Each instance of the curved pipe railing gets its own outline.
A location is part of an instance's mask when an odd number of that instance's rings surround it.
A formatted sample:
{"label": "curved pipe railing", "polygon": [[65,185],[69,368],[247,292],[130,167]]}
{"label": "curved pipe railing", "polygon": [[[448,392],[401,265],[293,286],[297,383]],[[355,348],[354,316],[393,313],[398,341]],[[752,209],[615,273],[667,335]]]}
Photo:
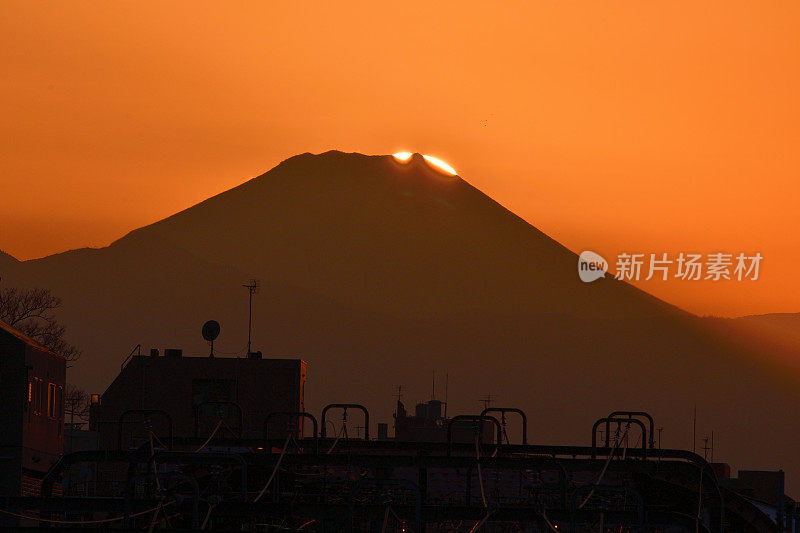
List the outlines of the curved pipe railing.
{"label": "curved pipe railing", "polygon": [[303,418],[311,419],[312,427],[312,433],[315,446],[315,453],[318,452],[318,423],[316,418],[310,413],[305,412],[281,411],[275,411],[267,414],[264,420],[264,439],[269,440],[269,431],[268,433],[269,424],[273,418],[281,416]]}
{"label": "curved pipe railing", "polygon": [[329,409],[339,408],[344,410],[344,416],[346,420],[347,409],[358,409],[362,411],[364,415],[365,436],[364,440],[369,440],[369,413],[367,408],[360,404],[338,403],[328,404],[323,408],[321,416],[321,430],[320,434],[322,438],[326,438],[326,415]]}
{"label": "curved pipe railing", "polygon": [[169,432],[168,437],[170,450],[173,446],[173,422],[169,413],[160,409],[131,409],[122,412],[118,420],[118,428],[119,426],[117,449],[121,449],[124,419],[128,416],[134,414],[143,415],[154,414],[163,415],[168,423],[168,430]]}
{"label": "curved pipe railing", "polygon": [[502,428],[499,421],[495,417],[488,415],[457,415],[449,420],[447,426],[447,455],[450,456],[452,449],[452,428],[454,424],[459,421],[463,421],[482,422],[475,425],[475,430],[478,437],[478,444],[483,445],[483,426],[482,421],[487,420],[493,422],[497,429],[497,435],[498,447],[502,446]]}
{"label": "curved pipe railing", "polygon": [[649,426],[649,447],[653,450],[655,447],[654,437],[655,429],[654,418],[648,413],[644,411],[614,411],[608,415],[608,418],[612,418],[624,416],[629,418],[638,417],[642,417],[648,420]]}
{"label": "curved pipe railing", "polygon": [[604,423],[606,427],[604,442],[606,448],[610,448],[610,424],[614,422],[622,424],[627,424],[634,423],[640,427],[642,434],[642,445],[641,443],[642,458],[646,458],[647,454],[647,431],[645,425],[641,420],[634,418],[622,418],[604,417],[595,422],[592,429],[592,459],[596,459],[596,453],[594,450],[596,449],[597,433],[597,428]]}
{"label": "curved pipe railing", "polygon": [[[701,485],[707,485],[707,490],[715,496],[716,511],[710,514],[711,519],[710,530],[715,533],[724,531],[722,526],[725,522],[725,509],[723,495],[717,479],[716,474],[710,464],[704,458],[693,452],[684,450],[654,449],[649,453],[649,458],[658,460],[665,459],[673,460],[678,459],[687,462],[696,466],[701,474]],[[643,459],[647,458],[643,450],[635,449],[630,449],[627,454],[634,457],[641,454]],[[558,447],[566,449],[572,448],[579,454],[584,454],[579,450],[586,449],[582,447]],[[592,457],[595,458],[596,448],[590,448]],[[605,448],[602,452],[611,453],[611,448]]]}
{"label": "curved pipe railing", "polygon": [[527,446],[527,418],[526,414],[522,410],[518,408],[502,407],[488,407],[481,412],[481,417],[491,412],[497,412],[501,413],[504,421],[505,417],[505,413],[515,413],[519,414],[522,420],[522,444]]}

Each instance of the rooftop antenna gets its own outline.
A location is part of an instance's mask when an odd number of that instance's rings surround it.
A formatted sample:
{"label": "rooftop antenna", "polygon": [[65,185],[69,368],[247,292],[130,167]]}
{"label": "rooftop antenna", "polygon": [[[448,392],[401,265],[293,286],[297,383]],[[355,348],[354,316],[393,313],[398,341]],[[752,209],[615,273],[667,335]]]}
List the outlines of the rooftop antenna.
{"label": "rooftop antenna", "polygon": [[397,389],[397,393],[396,395],[398,403],[402,398],[402,385],[399,385]]}
{"label": "rooftop antenna", "polygon": [[710,455],[711,461],[713,464],[714,458],[714,432],[712,429],[711,434],[711,446]]}
{"label": "rooftop antenna", "polygon": [[203,325],[202,330],[202,335],[204,339],[210,343],[211,350],[209,357],[212,358],[214,357],[214,341],[218,336],[220,332],[220,325],[217,321],[213,320],[209,320]]}
{"label": "rooftop antenna", "polygon": [[447,418],[448,393],[448,391],[449,375],[446,371],[445,388],[445,403],[444,418]]}
{"label": "rooftop antenna", "polygon": [[253,278],[250,283],[242,285],[242,287],[247,288],[249,295],[249,304],[248,327],[248,333],[247,354],[248,358],[251,351],[252,322],[252,296],[258,292],[259,284],[259,280]]}
{"label": "rooftop antenna", "polygon": [[496,396],[489,393],[484,396],[479,400],[484,403],[484,409],[489,408],[494,400],[496,400]]}
{"label": "rooftop antenna", "polygon": [[704,443],[702,448],[704,452],[704,458],[707,462],[709,456],[709,452],[712,448],[708,445],[709,443],[709,438],[710,437],[706,436],[702,439]]}
{"label": "rooftop antenna", "polygon": [[432,373],[432,385],[431,400],[435,400],[435,369]]}
{"label": "rooftop antenna", "polygon": [[696,453],[696,440],[697,442],[696,433],[696,432],[697,410],[695,403],[693,411],[693,444],[692,449],[693,453]]}

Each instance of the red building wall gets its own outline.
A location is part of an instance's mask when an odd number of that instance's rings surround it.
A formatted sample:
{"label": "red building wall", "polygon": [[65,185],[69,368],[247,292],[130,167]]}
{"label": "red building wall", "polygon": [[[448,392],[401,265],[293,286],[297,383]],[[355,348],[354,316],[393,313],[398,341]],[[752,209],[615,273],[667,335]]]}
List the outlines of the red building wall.
{"label": "red building wall", "polygon": [[0,321],[0,408],[0,453],[3,463],[0,467],[0,493],[14,495],[37,495],[40,481],[51,465],[57,461],[63,451],[63,398],[66,374],[66,360]]}

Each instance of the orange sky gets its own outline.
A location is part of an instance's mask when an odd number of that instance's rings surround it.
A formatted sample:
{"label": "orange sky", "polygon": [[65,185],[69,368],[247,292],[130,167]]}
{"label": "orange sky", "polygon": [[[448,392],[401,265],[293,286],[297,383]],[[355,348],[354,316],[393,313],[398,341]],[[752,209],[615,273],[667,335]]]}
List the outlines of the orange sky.
{"label": "orange sky", "polygon": [[0,165],[0,248],[24,260],[76,247],[105,245],[133,228],[158,220],[261,173],[292,154],[337,149],[379,154],[405,149],[442,156],[473,184],[576,252],[588,248],[613,258],[619,252],[761,252],[765,258],[758,282],[641,282],[640,287],[696,313],[727,315],[800,310],[798,203],[800,199],[800,107],[800,5],[795,1],[580,1],[365,3],[330,2],[295,7],[293,2],[17,2],[5,0],[0,17]]}

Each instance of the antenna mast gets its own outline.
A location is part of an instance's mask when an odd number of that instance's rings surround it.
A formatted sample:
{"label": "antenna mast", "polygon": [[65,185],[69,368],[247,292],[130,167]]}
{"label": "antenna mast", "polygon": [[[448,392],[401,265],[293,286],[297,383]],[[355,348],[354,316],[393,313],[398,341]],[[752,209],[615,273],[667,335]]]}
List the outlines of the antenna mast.
{"label": "antenna mast", "polygon": [[496,400],[496,396],[490,393],[489,393],[485,395],[479,400],[484,404],[484,408],[489,408],[494,400]]}
{"label": "antenna mast", "polygon": [[246,355],[248,358],[251,351],[252,323],[252,296],[258,292],[259,284],[259,280],[253,278],[250,283],[241,286],[248,289],[249,297],[248,329],[248,335],[247,350]]}
{"label": "antenna mast", "polygon": [[449,373],[446,372],[445,383],[445,402],[444,413],[444,417],[447,418],[448,396],[448,391]]}

